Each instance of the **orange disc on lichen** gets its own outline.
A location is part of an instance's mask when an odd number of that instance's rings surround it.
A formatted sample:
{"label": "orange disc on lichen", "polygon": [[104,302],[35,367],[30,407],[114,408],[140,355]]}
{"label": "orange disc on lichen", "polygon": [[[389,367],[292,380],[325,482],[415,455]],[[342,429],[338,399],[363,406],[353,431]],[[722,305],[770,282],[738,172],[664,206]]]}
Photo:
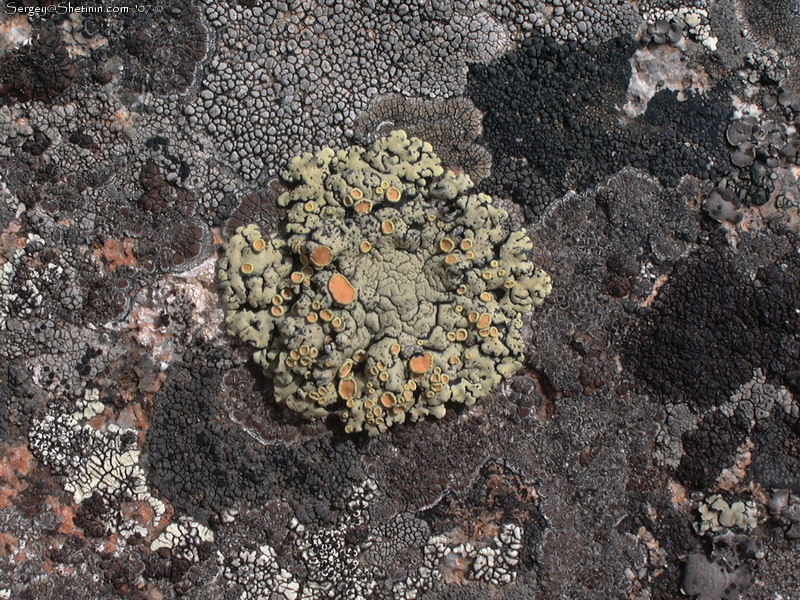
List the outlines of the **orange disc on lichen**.
{"label": "orange disc on lichen", "polygon": [[359,213],[364,214],[369,212],[371,208],[371,202],[365,200],[357,202],[354,206],[355,211]]}
{"label": "orange disc on lichen", "polygon": [[398,189],[394,187],[390,187],[390,188],[386,190],[386,199],[391,202],[396,202],[400,199],[401,193]]}
{"label": "orange disc on lichen", "polygon": [[318,267],[325,267],[331,263],[333,256],[331,249],[323,245],[318,245],[311,253],[309,257],[313,264]]}
{"label": "orange disc on lichen", "polygon": [[477,321],[476,326],[480,329],[482,329],[489,326],[491,322],[491,316],[487,313],[483,313]]}
{"label": "orange disc on lichen", "polygon": [[352,302],[355,297],[355,290],[346,277],[339,273],[334,273],[328,283],[328,288],[334,300],[339,304],[346,305]]}
{"label": "orange disc on lichen", "polygon": [[265,249],[266,243],[264,239],[260,238],[258,238],[252,242],[251,246],[254,251],[259,252],[263,251]]}
{"label": "orange disc on lichen", "polygon": [[339,382],[338,387],[338,393],[341,398],[345,400],[351,399],[355,396],[356,388],[356,384],[354,380],[350,379],[344,379]]}
{"label": "orange disc on lichen", "polygon": [[424,374],[430,367],[432,363],[432,358],[431,354],[426,352],[426,353],[412,357],[409,362],[409,366],[413,374]]}
{"label": "orange disc on lichen", "polygon": [[394,225],[392,221],[387,219],[382,222],[381,226],[381,230],[383,234],[389,234],[393,232],[394,230]]}
{"label": "orange disc on lichen", "polygon": [[338,371],[338,376],[341,378],[347,377],[351,373],[352,369],[352,361],[347,361],[341,365]]}

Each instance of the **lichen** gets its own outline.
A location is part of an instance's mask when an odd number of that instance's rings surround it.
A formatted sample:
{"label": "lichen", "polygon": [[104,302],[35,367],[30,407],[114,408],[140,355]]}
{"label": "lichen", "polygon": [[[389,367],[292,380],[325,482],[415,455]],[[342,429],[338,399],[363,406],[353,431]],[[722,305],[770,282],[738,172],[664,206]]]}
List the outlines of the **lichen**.
{"label": "lichen", "polygon": [[702,535],[714,535],[734,531],[738,533],[748,533],[758,526],[759,518],[758,509],[752,501],[728,501],[717,493],[705,499],[699,508],[700,519],[695,524],[695,530]]}
{"label": "lichen", "polygon": [[447,402],[471,405],[520,368],[525,344],[521,335],[522,315],[541,303],[551,290],[550,276],[529,261],[530,239],[524,230],[508,231],[508,213],[483,194],[468,194],[473,185],[469,177],[444,170],[431,145],[397,130],[366,148],[355,146],[294,157],[283,177],[292,187],[277,200],[288,211],[284,235],[265,240],[257,225],[239,227],[226,245],[218,267],[229,332],[254,346],[254,360],[273,378],[276,400],[309,418],[338,414],[348,433],[365,431],[375,436],[394,424],[431,415],[441,419]]}

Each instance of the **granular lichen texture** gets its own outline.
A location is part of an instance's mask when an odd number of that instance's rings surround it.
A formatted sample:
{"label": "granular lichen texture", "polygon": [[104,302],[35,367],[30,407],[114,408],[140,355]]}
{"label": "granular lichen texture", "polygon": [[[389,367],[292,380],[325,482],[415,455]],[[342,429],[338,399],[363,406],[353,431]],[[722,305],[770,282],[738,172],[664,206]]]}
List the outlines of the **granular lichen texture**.
{"label": "granular lichen texture", "polygon": [[283,234],[266,240],[256,225],[240,226],[226,244],[218,266],[229,332],[254,346],[254,359],[273,380],[276,400],[309,418],[338,414],[347,433],[366,431],[372,437],[409,418],[443,417],[446,403],[473,404],[520,368],[525,344],[521,334],[523,315],[541,303],[551,290],[550,277],[528,260],[531,243],[526,231],[509,228],[508,213],[483,194],[470,194],[472,183],[468,176],[444,170],[431,145],[398,130],[365,148],[325,149],[293,158],[283,176],[291,188],[277,200],[288,212]]}

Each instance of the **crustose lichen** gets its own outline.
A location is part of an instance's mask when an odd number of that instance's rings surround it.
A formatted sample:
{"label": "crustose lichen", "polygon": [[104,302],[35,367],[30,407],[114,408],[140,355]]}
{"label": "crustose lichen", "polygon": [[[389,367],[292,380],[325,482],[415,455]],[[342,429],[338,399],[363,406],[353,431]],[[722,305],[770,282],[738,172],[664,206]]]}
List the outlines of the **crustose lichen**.
{"label": "crustose lichen", "polygon": [[356,146],[294,157],[283,177],[293,187],[278,200],[289,211],[283,236],[265,240],[256,225],[240,227],[227,243],[218,267],[229,331],[254,346],[254,359],[274,381],[276,400],[307,417],[323,417],[336,412],[348,433],[365,431],[375,436],[395,424],[431,415],[441,419],[447,402],[471,405],[519,368],[523,357],[522,315],[543,301],[551,289],[550,277],[527,259],[531,243],[525,231],[509,231],[504,227],[509,215],[485,194],[466,194],[473,184],[467,176],[444,170],[431,145],[397,130],[366,149]]}

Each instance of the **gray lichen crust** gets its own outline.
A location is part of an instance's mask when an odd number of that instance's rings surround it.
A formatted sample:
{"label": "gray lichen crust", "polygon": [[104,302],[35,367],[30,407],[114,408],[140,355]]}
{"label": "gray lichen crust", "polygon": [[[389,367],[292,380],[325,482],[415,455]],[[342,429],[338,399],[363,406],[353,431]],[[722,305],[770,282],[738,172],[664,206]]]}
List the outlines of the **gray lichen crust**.
{"label": "gray lichen crust", "polygon": [[283,177],[293,188],[278,199],[289,210],[284,236],[265,240],[256,225],[240,227],[227,243],[218,267],[226,309],[228,331],[255,346],[254,359],[274,380],[276,400],[309,418],[338,414],[348,433],[367,431],[371,437],[408,418],[443,417],[447,401],[470,406],[520,367],[523,356],[522,315],[542,302],[551,290],[550,276],[529,261],[530,240],[525,231],[509,231],[504,225],[509,215],[485,194],[467,194],[473,185],[468,176],[445,172],[430,144],[397,131],[375,141],[368,149],[356,146],[294,157]]}

